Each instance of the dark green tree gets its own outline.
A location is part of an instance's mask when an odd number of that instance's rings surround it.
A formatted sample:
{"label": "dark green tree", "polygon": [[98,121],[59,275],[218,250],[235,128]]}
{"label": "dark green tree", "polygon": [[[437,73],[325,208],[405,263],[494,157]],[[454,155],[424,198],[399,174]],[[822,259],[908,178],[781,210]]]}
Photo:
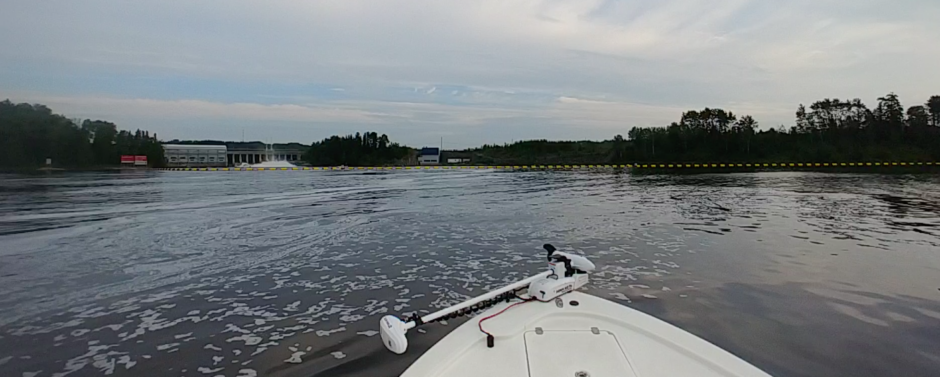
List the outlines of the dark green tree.
{"label": "dark green tree", "polygon": [[933,126],[940,127],[940,95],[936,95],[931,97],[926,103],[926,107],[928,111],[930,120],[930,124]]}
{"label": "dark green tree", "polygon": [[152,163],[158,165],[163,161],[163,150],[156,138],[145,131],[130,132],[126,131],[118,131],[113,123],[102,121],[83,121],[76,119],[70,119],[54,113],[47,106],[22,103],[17,105],[7,100],[0,102],[0,167],[13,168],[32,168],[45,165],[46,159],[51,159],[54,166],[65,167],[83,167],[113,165],[118,165],[120,154],[145,154]]}
{"label": "dark green tree", "polygon": [[411,154],[410,148],[403,147],[395,143],[391,143],[386,135],[379,135],[375,132],[367,132],[360,134],[341,136],[333,136],[312,144],[303,158],[312,165],[323,166],[335,166],[342,165],[353,166],[399,164]]}

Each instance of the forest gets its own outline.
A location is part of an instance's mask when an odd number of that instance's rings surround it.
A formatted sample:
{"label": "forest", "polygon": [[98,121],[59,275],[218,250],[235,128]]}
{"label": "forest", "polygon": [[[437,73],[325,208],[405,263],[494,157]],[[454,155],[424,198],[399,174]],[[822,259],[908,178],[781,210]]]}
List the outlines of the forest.
{"label": "forest", "polygon": [[315,166],[337,166],[341,165],[354,166],[375,166],[408,164],[413,150],[390,141],[386,134],[379,135],[373,131],[360,134],[341,136],[334,136],[312,143],[304,157],[305,162]]}
{"label": "forest", "polygon": [[796,108],[794,126],[761,129],[757,119],[748,115],[739,116],[723,109],[708,108],[684,112],[678,121],[663,127],[632,127],[625,138],[620,134],[604,142],[531,140],[502,145],[488,145],[455,153],[472,155],[475,164],[584,164],[654,162],[849,162],[874,161],[940,161],[940,96],[930,97],[925,104],[904,108],[896,94],[892,93],[880,98],[873,109],[858,100],[822,99],[807,107],[801,104]]}
{"label": "forest", "polygon": [[36,168],[45,166],[46,159],[52,159],[52,167],[71,168],[88,168],[120,165],[120,155],[146,155],[151,165],[158,166],[164,162],[163,149],[156,135],[139,129],[133,132],[125,130],[118,130],[116,125],[107,121],[70,119],[55,113],[44,105],[23,103],[15,104],[7,99],[0,103],[0,168]]}
{"label": "forest", "polygon": [[[490,145],[459,151],[443,151],[443,160],[452,157],[470,158],[472,164],[611,164],[672,162],[682,163],[761,162],[825,162],[940,161],[940,96],[932,96],[923,104],[905,108],[896,94],[888,93],[871,108],[859,100],[825,99],[796,107],[793,126],[762,127],[754,117],[716,108],[686,111],[678,121],[662,127],[633,127],[625,134],[603,141],[564,141],[530,140],[501,145]],[[53,167],[84,168],[119,165],[120,155],[146,155],[153,166],[163,164],[163,149],[156,135],[143,130],[119,130],[115,124],[106,121],[69,119],[42,105],[25,103],[15,104],[7,100],[0,102],[0,168],[34,168],[44,166],[46,159],[52,159]],[[386,134],[366,133],[329,137],[311,144],[302,158],[306,163],[318,166],[406,165],[414,163],[414,149],[391,142]],[[193,143],[226,144],[220,141],[202,141]]]}

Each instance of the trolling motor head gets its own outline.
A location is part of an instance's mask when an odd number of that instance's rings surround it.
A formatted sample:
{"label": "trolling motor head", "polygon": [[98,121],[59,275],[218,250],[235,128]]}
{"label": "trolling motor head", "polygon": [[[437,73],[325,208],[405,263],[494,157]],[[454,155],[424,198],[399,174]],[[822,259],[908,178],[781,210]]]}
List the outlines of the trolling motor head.
{"label": "trolling motor head", "polygon": [[407,324],[400,319],[392,315],[385,315],[380,321],[380,335],[384,345],[391,351],[397,354],[401,354],[406,351],[408,344],[406,333],[408,328]]}
{"label": "trolling motor head", "polygon": [[551,244],[546,244],[542,247],[548,252],[547,257],[550,264],[563,263],[565,270],[564,276],[569,277],[578,274],[584,274],[593,271],[596,267],[591,261],[584,257],[579,255],[560,252]]}
{"label": "trolling motor head", "polygon": [[551,260],[552,254],[557,250],[553,245],[549,244],[544,244],[543,247],[547,252],[547,257],[550,262]]}

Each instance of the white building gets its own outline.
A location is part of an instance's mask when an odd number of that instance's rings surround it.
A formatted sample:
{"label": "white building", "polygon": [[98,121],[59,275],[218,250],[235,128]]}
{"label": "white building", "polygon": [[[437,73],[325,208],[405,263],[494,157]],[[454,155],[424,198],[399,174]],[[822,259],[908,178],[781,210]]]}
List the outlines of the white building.
{"label": "white building", "polygon": [[440,148],[435,148],[426,147],[422,148],[418,155],[418,161],[420,165],[429,165],[440,164]]}
{"label": "white building", "polygon": [[223,167],[227,166],[227,148],[223,145],[196,145],[174,144],[163,144],[166,165],[172,167]]}

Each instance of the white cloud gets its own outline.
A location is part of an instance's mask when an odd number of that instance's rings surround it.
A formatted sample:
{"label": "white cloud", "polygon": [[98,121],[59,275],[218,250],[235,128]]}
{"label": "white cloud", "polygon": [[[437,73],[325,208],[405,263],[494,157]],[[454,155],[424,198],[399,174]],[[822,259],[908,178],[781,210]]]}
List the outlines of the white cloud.
{"label": "white cloud", "polygon": [[[380,124],[389,128],[446,127],[506,122],[500,133],[516,126],[542,138],[535,124],[555,124],[545,133],[591,129],[600,132],[623,125],[665,124],[678,118],[683,110],[712,106],[755,115],[764,125],[789,124],[796,105],[827,97],[859,97],[871,101],[889,91],[897,91],[908,104],[922,102],[940,86],[940,75],[933,75],[940,48],[931,38],[940,34],[940,3],[932,0],[846,2],[834,0],[772,2],[761,0],[663,0],[659,1],[549,0],[479,0],[313,1],[273,0],[262,3],[245,0],[83,1],[53,0],[7,4],[0,16],[0,83],[14,100],[34,94],[61,99],[62,110],[98,108],[103,118],[111,114],[217,120],[236,114],[247,119],[287,121],[314,119],[341,124]],[[309,85],[318,85],[339,98],[303,91]],[[282,104],[261,104],[261,98],[295,98]],[[452,96],[418,96],[439,91]],[[100,84],[107,77],[121,78]]]}
{"label": "white cloud", "polygon": [[42,103],[66,113],[81,117],[107,116],[123,118],[132,117],[157,117],[171,121],[182,118],[238,119],[256,121],[286,121],[375,123],[379,121],[383,114],[355,108],[324,105],[311,106],[294,104],[282,104],[266,105],[254,103],[224,103],[199,100],[171,100],[133,99],[98,97],[39,97],[30,97],[30,102]]}

